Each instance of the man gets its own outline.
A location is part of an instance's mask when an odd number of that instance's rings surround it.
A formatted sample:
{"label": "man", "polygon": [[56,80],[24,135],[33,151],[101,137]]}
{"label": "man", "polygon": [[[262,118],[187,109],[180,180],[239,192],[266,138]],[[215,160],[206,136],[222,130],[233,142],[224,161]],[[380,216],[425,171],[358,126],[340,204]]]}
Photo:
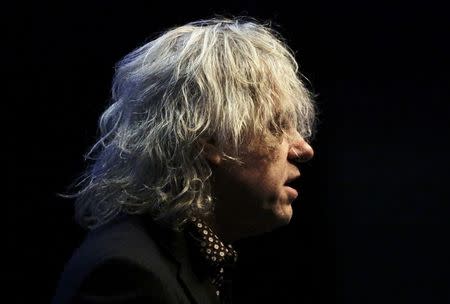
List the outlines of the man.
{"label": "man", "polygon": [[294,57],[275,31],[254,21],[215,19],[195,22],[169,30],[156,39],[130,53],[118,64],[113,83],[111,104],[100,118],[101,137],[89,153],[94,160],[76,195],[76,218],[81,225],[92,230],[66,266],[52,303],[230,303],[230,273],[237,255],[230,243],[245,237],[266,232],[289,223],[292,216],[291,204],[299,194],[292,184],[300,175],[299,164],[313,157],[313,150],[306,140],[312,135],[314,120],[314,106],[309,93],[302,83]]}

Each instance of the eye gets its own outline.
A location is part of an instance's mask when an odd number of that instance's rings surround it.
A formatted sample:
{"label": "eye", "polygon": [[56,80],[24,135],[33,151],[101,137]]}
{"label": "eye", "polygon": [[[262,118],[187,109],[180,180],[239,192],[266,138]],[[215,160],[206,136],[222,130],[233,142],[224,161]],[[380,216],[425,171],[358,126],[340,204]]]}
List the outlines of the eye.
{"label": "eye", "polygon": [[281,136],[284,133],[288,132],[293,128],[293,124],[292,123],[287,116],[283,115],[284,116],[278,115],[269,123],[269,125],[268,130],[269,128],[270,133],[277,137]]}
{"label": "eye", "polygon": [[288,130],[290,129],[292,125],[290,121],[289,121],[286,117],[282,119],[280,123],[280,127],[284,130]]}
{"label": "eye", "polygon": [[276,134],[278,132],[279,128],[276,120],[275,120],[268,122],[268,130],[271,132],[269,133]]}

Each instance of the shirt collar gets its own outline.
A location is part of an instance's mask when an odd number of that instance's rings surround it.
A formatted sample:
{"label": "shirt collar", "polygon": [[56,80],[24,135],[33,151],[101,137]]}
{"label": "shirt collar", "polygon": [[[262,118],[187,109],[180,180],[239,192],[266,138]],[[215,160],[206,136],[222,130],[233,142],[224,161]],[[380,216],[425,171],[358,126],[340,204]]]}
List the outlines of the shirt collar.
{"label": "shirt collar", "polygon": [[200,219],[195,217],[192,217],[187,225],[185,230],[187,237],[187,241],[191,248],[192,253],[196,258],[198,264],[203,270],[210,277],[211,281],[216,288],[217,295],[225,295],[226,291],[224,289],[227,280],[230,276],[230,273],[236,262],[238,257],[237,253],[231,244],[227,244],[223,242],[210,226]]}

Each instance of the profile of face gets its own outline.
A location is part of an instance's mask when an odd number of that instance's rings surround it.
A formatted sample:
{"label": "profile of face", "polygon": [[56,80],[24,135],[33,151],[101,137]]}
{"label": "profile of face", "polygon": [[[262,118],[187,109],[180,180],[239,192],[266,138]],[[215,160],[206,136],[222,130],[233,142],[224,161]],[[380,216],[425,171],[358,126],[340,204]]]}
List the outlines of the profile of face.
{"label": "profile of face", "polygon": [[268,149],[260,144],[246,150],[241,157],[243,164],[238,164],[221,158],[219,154],[214,152],[214,148],[207,149],[207,157],[210,162],[213,171],[212,190],[215,202],[214,219],[217,231],[228,241],[233,241],[248,236],[259,234],[290,223],[293,212],[291,204],[299,196],[298,189],[291,188],[291,183],[301,176],[299,162],[306,161],[312,158],[314,153],[312,148],[300,135],[296,130],[291,130],[288,139],[285,135],[279,144],[272,149]]}

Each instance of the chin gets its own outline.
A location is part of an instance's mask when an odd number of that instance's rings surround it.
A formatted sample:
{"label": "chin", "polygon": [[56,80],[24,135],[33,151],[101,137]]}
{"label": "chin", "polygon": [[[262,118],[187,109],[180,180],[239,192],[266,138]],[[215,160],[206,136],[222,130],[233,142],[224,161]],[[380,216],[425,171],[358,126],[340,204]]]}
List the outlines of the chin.
{"label": "chin", "polygon": [[275,211],[276,222],[276,226],[278,227],[283,226],[289,224],[292,218],[293,214],[293,210],[290,204],[288,205],[279,206]]}

